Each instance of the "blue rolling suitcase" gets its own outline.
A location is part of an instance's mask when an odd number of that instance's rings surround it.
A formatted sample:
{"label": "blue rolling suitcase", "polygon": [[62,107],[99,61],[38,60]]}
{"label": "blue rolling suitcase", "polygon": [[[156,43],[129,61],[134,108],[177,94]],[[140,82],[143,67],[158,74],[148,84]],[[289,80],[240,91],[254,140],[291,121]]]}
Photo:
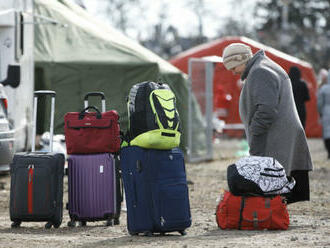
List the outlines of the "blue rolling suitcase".
{"label": "blue rolling suitcase", "polygon": [[181,150],[177,148],[170,150],[160,150],[146,149],[134,146],[130,146],[122,149],[120,155],[123,179],[125,191],[127,210],[127,227],[130,234],[135,235],[142,233],[149,236],[155,233],[163,234],[177,231],[185,236],[185,229],[191,226],[191,217],[188,190],[186,178],[184,159]]}

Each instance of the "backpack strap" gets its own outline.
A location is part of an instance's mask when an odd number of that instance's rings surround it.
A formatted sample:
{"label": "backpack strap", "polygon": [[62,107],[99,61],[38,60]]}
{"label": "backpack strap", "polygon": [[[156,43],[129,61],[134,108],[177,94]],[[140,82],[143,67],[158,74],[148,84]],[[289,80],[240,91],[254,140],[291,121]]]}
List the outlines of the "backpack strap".
{"label": "backpack strap", "polygon": [[130,137],[130,133],[128,129],[126,133],[125,133],[121,131],[120,132],[121,147],[131,146],[130,145],[130,141],[131,141]]}
{"label": "backpack strap", "polygon": [[245,196],[241,196],[241,200],[240,211],[239,222],[238,226],[238,230],[241,230],[241,227],[243,219],[243,212],[245,205]]}

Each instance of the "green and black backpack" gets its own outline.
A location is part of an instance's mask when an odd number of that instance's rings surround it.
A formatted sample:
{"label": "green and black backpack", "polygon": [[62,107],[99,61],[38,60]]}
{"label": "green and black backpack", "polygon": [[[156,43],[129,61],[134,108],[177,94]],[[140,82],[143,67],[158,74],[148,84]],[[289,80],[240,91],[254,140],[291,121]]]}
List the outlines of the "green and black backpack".
{"label": "green and black backpack", "polygon": [[125,138],[129,145],[153,149],[171,149],[179,146],[181,133],[180,132],[180,124],[179,115],[176,106],[176,99],[174,94],[167,84],[157,83],[148,81],[136,84],[132,87],[129,93],[127,102],[129,122],[128,127],[128,131]]}

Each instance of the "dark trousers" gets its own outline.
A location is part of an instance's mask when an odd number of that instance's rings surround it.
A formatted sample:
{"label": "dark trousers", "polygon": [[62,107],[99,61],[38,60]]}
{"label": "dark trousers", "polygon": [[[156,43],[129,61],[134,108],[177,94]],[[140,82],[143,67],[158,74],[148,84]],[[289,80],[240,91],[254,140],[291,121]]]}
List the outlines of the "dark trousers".
{"label": "dark trousers", "polygon": [[295,179],[296,183],[292,191],[287,197],[287,202],[288,204],[300,201],[309,201],[310,199],[310,195],[309,178],[308,171],[302,170],[296,170],[291,172],[290,176],[291,176]]}
{"label": "dark trousers", "polygon": [[324,141],[325,147],[328,153],[328,157],[330,160],[330,139],[324,139]]}

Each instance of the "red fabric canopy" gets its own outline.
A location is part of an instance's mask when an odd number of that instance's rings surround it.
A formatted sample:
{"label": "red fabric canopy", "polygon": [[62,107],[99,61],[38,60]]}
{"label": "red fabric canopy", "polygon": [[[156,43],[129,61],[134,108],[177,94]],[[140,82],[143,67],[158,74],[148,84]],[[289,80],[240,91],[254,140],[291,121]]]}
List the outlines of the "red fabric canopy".
{"label": "red fabric canopy", "polygon": [[[227,37],[192,48],[179,54],[169,61],[172,64],[187,74],[188,70],[188,58],[199,58],[207,56],[222,56],[223,49],[229,44],[238,42],[248,44],[251,48],[253,53],[261,49],[263,49],[268,57],[283,67],[286,72],[288,72],[291,66],[297,66],[301,71],[303,79],[307,82],[310,96],[310,100],[306,104],[307,111],[306,130],[306,135],[309,137],[321,137],[322,131],[318,119],[316,93],[317,95],[317,83],[314,71],[311,65],[304,61],[252,40],[245,37]],[[228,110],[228,115],[221,118],[227,123],[241,123],[238,111],[238,107],[240,91],[239,76],[235,76],[229,71],[225,69],[222,63],[218,63],[215,67],[214,76],[214,110],[225,108]]]}

